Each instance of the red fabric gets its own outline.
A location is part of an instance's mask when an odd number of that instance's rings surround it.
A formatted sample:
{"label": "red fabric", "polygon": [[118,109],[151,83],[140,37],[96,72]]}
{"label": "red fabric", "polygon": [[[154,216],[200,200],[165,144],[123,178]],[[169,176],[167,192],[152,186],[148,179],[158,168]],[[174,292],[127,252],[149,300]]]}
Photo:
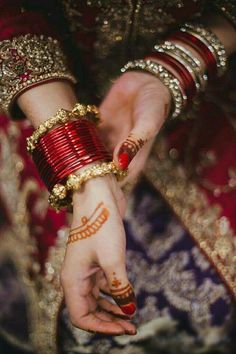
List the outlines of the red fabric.
{"label": "red fabric", "polygon": [[29,33],[34,34],[41,34],[50,35],[55,37],[56,33],[41,13],[34,11],[25,11],[23,8],[23,1],[11,1],[0,1],[0,41],[5,39],[9,39],[16,36],[24,35]]}
{"label": "red fabric", "polygon": [[[21,157],[24,167],[19,176],[20,180],[19,196],[23,192],[25,184],[29,181],[33,180],[37,187],[36,191],[30,193],[26,202],[26,208],[29,219],[29,227],[30,233],[36,240],[38,247],[38,252],[35,256],[40,261],[42,268],[47,257],[50,246],[54,245],[57,237],[57,231],[61,228],[66,225],[66,215],[63,211],[58,214],[47,205],[46,210],[43,207],[43,214],[39,213],[37,203],[39,203],[40,197],[42,193],[46,193],[45,187],[40,179],[34,164],[30,156],[26,151],[26,137],[32,133],[32,129],[29,125],[27,121],[21,121],[23,122],[16,123],[19,130],[19,136],[16,142],[17,150],[17,154]],[[7,227],[11,225],[12,219],[11,211],[6,209],[4,203],[0,201],[0,215],[5,218],[1,222],[0,226]],[[11,124],[6,116],[0,115],[0,131],[8,137],[10,124]],[[3,169],[1,157],[1,149],[0,152],[0,165]]]}
{"label": "red fabric", "polygon": [[[217,158],[217,163],[207,167],[202,168],[200,176],[200,181],[204,179],[211,183],[221,186],[227,185],[229,180],[228,170],[233,168],[236,172],[236,161],[235,157],[236,145],[236,132],[225,116],[224,112],[220,108],[219,106],[209,102],[204,102],[196,118],[200,127],[199,131],[191,142],[193,146],[190,153],[190,158],[193,163],[195,169],[200,162],[202,157],[209,152],[213,152]],[[201,181],[199,185],[206,195],[210,205],[217,204],[221,206],[223,215],[229,219],[231,225],[236,235],[236,189],[227,193],[222,193],[217,197],[210,191],[202,186]],[[185,156],[186,146],[191,138],[191,129],[194,122],[188,122],[184,123],[180,123],[168,136],[169,147],[177,149],[179,153],[179,159],[187,171],[189,171],[189,164],[185,164]],[[236,122],[236,112],[231,118]]]}

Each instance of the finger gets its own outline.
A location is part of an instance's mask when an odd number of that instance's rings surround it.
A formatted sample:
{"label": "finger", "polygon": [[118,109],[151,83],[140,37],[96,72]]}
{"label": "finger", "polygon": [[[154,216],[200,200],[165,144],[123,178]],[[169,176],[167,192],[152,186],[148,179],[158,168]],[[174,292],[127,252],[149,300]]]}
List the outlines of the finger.
{"label": "finger", "polygon": [[125,140],[121,145],[121,146],[118,153],[118,159],[120,168],[123,170],[127,169],[128,166],[135,156],[147,141],[145,137],[145,132],[142,133],[144,133],[142,137],[134,134],[134,130],[132,130],[128,137]]}
{"label": "finger", "polygon": [[[134,181],[137,179],[140,173],[143,169],[146,163],[148,157],[152,148],[155,139],[151,139],[151,140],[147,142],[144,146],[137,154],[138,163],[135,162],[136,158],[134,158],[131,162],[129,166],[129,173],[126,178],[121,181],[119,181],[119,184],[121,188],[126,188],[123,190],[129,190],[129,183],[131,183],[131,189],[135,183]],[[126,194],[126,192],[123,193]]]}
{"label": "finger", "polygon": [[[116,110],[109,111],[107,107],[110,107],[110,102],[106,105],[106,100],[101,107],[100,111],[101,115],[101,122],[98,127],[100,135],[104,140],[109,151],[113,152],[117,144],[121,141],[126,138],[127,135],[132,128],[131,120],[129,119],[130,115],[130,107],[124,104],[120,107],[116,107]],[[127,117],[125,124],[122,124],[124,117]]]}
{"label": "finger", "polygon": [[107,335],[120,335],[125,334],[125,329],[118,323],[114,321],[107,320],[107,317],[98,317],[98,312],[94,313],[96,314],[91,313],[87,316],[83,318],[83,324],[79,326],[75,326],[88,331]]}
{"label": "finger", "polygon": [[107,321],[112,323],[115,322],[122,326],[122,327],[126,333],[134,335],[135,333],[136,335],[136,330],[135,326],[131,323],[122,319],[115,317],[115,316],[104,311],[97,311],[96,314],[97,317],[104,321]]}
{"label": "finger", "polygon": [[[111,303],[111,302],[104,298],[102,298],[98,301],[99,307],[103,309],[109,313],[113,314],[113,315],[121,317],[125,319],[130,319],[130,317],[129,316],[124,314],[120,308],[120,307],[115,304]],[[111,296],[110,293],[109,295]]]}
{"label": "finger", "polygon": [[91,271],[84,271],[80,269],[80,272],[78,272],[76,280],[71,277],[67,277],[62,280],[62,284],[64,292],[66,304],[68,309],[69,315],[71,321],[74,326],[84,330],[89,331],[106,334],[117,335],[124,334],[124,328],[116,322],[112,323],[108,323],[95,316],[95,312],[97,307],[97,300],[92,294],[94,285],[91,281]]}
{"label": "finger", "polygon": [[114,152],[114,160],[118,162],[121,169],[126,169],[130,163],[144,144],[154,138],[160,129],[167,115],[169,108],[168,96],[165,93],[157,95],[156,88],[153,84],[148,84],[138,93],[133,105],[133,110],[132,114],[135,125],[125,140],[119,144],[117,146]]}
{"label": "finger", "polygon": [[120,261],[120,262],[108,267],[105,266],[103,269],[105,273],[108,283],[110,290],[111,296],[122,311],[124,313],[131,316],[135,313],[136,309],[136,301],[134,292],[132,287],[127,277],[124,261]]}
{"label": "finger", "polygon": [[97,271],[96,278],[96,283],[98,286],[101,292],[102,292],[107,295],[110,295],[110,289],[108,285],[108,283],[103,271],[101,269],[98,273]]}

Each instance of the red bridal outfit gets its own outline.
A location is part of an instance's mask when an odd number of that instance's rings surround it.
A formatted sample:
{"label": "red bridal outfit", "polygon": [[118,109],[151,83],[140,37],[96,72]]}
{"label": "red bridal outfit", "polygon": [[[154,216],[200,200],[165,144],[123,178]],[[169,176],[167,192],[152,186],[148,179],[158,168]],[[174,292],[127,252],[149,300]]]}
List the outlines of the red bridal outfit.
{"label": "red bridal outfit", "polygon": [[0,248],[0,353],[37,353],[42,354],[71,353],[113,354],[120,353],[234,353],[236,278],[236,108],[235,76],[236,72],[234,57],[230,58],[229,68],[224,78],[215,81],[201,97],[198,104],[187,112],[185,120],[170,121],[157,138],[144,172],[129,198],[127,216],[125,222],[127,237],[127,262],[130,280],[134,285],[138,303],[138,313],[135,320],[138,324],[138,334],[133,337],[108,337],[90,334],[72,327],[62,303],[63,299],[58,276],[65,248],[67,222],[65,214],[57,214],[48,207],[47,199],[48,195],[25,148],[25,137],[31,135],[32,129],[28,121],[24,120],[16,102],[17,96],[34,86],[53,80],[78,80],[77,88],[80,98],[99,103],[114,78],[120,75],[120,68],[130,59],[146,57],[154,45],[186,20],[198,19],[207,13],[219,13],[236,26],[236,2],[224,0],[187,1],[121,0],[116,1],[94,0],[35,1],[0,0],[0,105],[5,111],[8,106],[10,119],[3,112],[0,118],[0,222],[1,229]]}

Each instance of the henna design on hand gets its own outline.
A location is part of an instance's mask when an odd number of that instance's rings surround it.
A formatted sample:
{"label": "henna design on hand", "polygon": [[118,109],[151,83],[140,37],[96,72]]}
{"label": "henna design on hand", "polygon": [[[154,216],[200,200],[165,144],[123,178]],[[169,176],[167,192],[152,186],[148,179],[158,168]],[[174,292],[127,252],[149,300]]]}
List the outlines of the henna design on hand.
{"label": "henna design on hand", "polygon": [[108,219],[110,214],[108,209],[105,207],[103,202],[100,202],[94,211],[88,219],[85,215],[81,219],[81,224],[79,227],[72,229],[68,239],[67,244],[72,243],[76,241],[88,238],[96,234],[98,231],[102,226]]}
{"label": "henna design on hand", "polygon": [[112,287],[118,288],[122,283],[120,282],[122,281],[116,278],[116,274],[117,273],[113,272],[114,278],[112,282]]}
{"label": "henna design on hand", "polygon": [[128,137],[122,145],[119,151],[119,155],[118,153],[119,159],[119,163],[122,170],[127,168],[131,161],[140,149],[142,148],[146,141],[140,138],[138,139],[135,137],[131,135],[128,136]]}
{"label": "henna design on hand", "polygon": [[110,290],[113,298],[117,304],[125,314],[130,315],[134,314],[134,313],[136,310],[136,304],[135,297],[133,289],[129,283],[127,285],[121,288],[113,289]]}

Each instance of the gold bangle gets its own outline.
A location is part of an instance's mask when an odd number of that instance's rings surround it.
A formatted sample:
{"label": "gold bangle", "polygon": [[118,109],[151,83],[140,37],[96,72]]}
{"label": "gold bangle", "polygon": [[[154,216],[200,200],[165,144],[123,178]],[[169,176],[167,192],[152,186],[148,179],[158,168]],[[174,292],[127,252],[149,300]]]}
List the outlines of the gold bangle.
{"label": "gold bangle", "polygon": [[79,103],[76,103],[74,107],[71,112],[71,115],[76,117],[84,117],[87,115],[91,114],[91,119],[96,123],[100,122],[100,116],[99,109],[94,105],[87,105]]}
{"label": "gold bangle", "polygon": [[80,103],[76,103],[72,111],[70,111],[63,109],[59,109],[54,116],[45,121],[44,123],[40,124],[30,137],[27,138],[27,151],[32,154],[32,153],[35,148],[41,137],[45,135],[47,132],[58,124],[64,124],[70,120],[83,118],[91,120],[96,124],[100,121],[99,112],[98,108],[93,105],[85,105]]}
{"label": "gold bangle", "polygon": [[77,175],[71,173],[68,177],[65,185],[60,184],[56,184],[53,188],[48,200],[50,205],[56,210],[60,210],[65,207],[69,207],[72,205],[71,192],[77,191],[81,188],[84,183],[93,178],[102,177],[108,174],[114,174],[119,181],[127,176],[127,170],[123,171],[118,168],[113,161],[109,162],[105,162],[98,164],[92,166],[86,169]]}
{"label": "gold bangle", "polygon": [[26,139],[27,141],[27,151],[32,154],[32,153],[40,139],[43,136],[52,128],[58,124],[62,124],[67,122],[69,119],[69,114],[70,112],[64,109],[59,109],[54,116],[47,120],[43,123],[39,125],[37,129],[35,130],[31,136]]}

